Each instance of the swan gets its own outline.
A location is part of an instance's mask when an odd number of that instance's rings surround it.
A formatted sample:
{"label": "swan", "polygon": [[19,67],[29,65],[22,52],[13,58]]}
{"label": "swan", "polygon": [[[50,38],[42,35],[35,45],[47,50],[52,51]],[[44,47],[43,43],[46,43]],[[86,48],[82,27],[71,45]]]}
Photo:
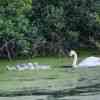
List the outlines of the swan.
{"label": "swan", "polygon": [[16,70],[16,67],[12,66],[12,67],[8,65],[6,66],[7,70],[13,71],[11,70]]}
{"label": "swan", "polygon": [[73,56],[74,58],[72,65],[74,67],[89,67],[100,66],[100,58],[98,57],[91,56],[86,58],[83,60],[78,64],[77,63],[78,58],[77,53],[73,50],[71,50],[69,54],[69,56]]}
{"label": "swan", "polygon": [[17,70],[18,69],[20,71],[22,71],[28,69],[28,68],[27,64],[18,64],[15,66]]}
{"label": "swan", "polygon": [[31,70],[35,69],[32,63],[30,62],[27,64],[18,64],[14,66],[12,66],[12,67],[8,65],[6,66],[7,70],[11,70],[9,71],[13,70],[17,70],[22,71],[27,69]]}
{"label": "swan", "polygon": [[33,70],[35,69],[34,65],[30,62],[27,64],[28,68],[28,69]]}
{"label": "swan", "polygon": [[42,64],[43,65],[39,65],[40,69],[45,69],[43,70],[47,69],[50,69],[50,65]]}
{"label": "swan", "polygon": [[38,64],[37,62],[33,63],[30,62],[26,64],[18,64],[14,66],[11,67],[7,65],[7,67],[6,65],[7,70],[14,70],[23,71],[29,69],[29,70],[42,69],[50,69],[50,65],[42,64]]}
{"label": "swan", "polygon": [[45,69],[43,70],[47,69],[50,69],[50,65],[43,64],[39,64],[36,62],[35,61],[34,66],[36,69]]}

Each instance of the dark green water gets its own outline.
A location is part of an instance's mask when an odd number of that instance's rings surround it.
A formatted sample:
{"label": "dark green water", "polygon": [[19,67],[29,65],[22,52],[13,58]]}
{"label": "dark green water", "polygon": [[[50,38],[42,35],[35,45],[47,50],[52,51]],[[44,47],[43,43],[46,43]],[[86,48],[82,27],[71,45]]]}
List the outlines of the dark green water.
{"label": "dark green water", "polygon": [[69,88],[69,91],[67,93],[60,95],[60,94],[56,96],[51,96],[47,97],[47,100],[90,100],[88,99],[93,100],[100,100],[100,67],[93,67],[91,68],[79,68],[70,70],[70,74],[73,73],[79,73],[80,77],[76,84],[75,88],[74,88],[70,90]]}
{"label": "dark green water", "polygon": [[[51,93],[46,93],[34,94],[30,96],[24,96],[8,97],[1,97],[1,99],[0,100],[100,100],[100,67],[97,67],[93,68],[86,68],[68,69],[66,67],[65,71],[67,74],[67,72],[71,74],[73,73],[77,73],[79,74],[79,78],[76,83],[76,80],[74,84],[74,82],[68,84],[66,80],[65,88],[66,87],[70,86],[69,87],[69,88],[66,89],[66,88],[62,91]],[[72,85],[73,88],[71,88]]]}

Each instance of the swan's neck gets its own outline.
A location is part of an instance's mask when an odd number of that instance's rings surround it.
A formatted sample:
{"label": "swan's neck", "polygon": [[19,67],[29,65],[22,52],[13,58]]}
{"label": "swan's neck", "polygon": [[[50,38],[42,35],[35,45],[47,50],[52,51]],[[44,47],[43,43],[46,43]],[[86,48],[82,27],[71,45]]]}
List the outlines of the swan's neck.
{"label": "swan's neck", "polygon": [[73,54],[74,58],[72,65],[73,67],[77,67],[77,61],[78,57],[77,59],[77,54],[75,53]]}

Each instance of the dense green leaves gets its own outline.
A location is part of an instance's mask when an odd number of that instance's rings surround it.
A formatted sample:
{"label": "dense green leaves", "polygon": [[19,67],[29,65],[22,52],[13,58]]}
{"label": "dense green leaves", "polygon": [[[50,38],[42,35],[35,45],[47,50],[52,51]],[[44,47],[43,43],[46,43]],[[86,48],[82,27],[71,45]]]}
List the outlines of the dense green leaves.
{"label": "dense green leaves", "polygon": [[[44,55],[42,56],[49,55],[65,55],[66,53],[66,49],[72,48],[76,48],[82,43],[87,43],[88,40],[89,42],[90,37],[94,38],[94,40],[99,40],[100,24],[100,16],[99,12],[95,10],[96,8],[96,4],[95,0],[45,0],[0,0],[0,53],[1,53],[5,56],[9,56],[9,53],[11,57],[21,55],[28,55],[30,54],[35,56],[40,55]],[[14,52],[12,55],[12,51]]]}
{"label": "dense green leaves", "polygon": [[73,43],[76,43],[75,42],[79,44],[84,42],[89,41],[89,37],[91,36],[94,37],[96,33],[97,36],[99,31],[100,26],[97,20],[98,20],[96,16],[95,5],[95,0],[59,0],[53,1],[55,0],[50,1],[42,0],[40,2],[37,0],[33,0],[33,19],[34,17],[33,23],[35,27],[36,25],[38,32],[37,30],[37,34],[42,35],[45,39],[51,43],[52,41],[54,45],[52,45],[55,52],[55,45],[57,43],[59,43],[61,48],[60,48],[56,51],[59,52],[59,50],[65,51],[63,49],[63,45],[66,41],[68,43],[69,41],[70,46],[74,45],[72,44],[73,39],[74,41]]}
{"label": "dense green leaves", "polygon": [[[32,28],[32,25],[30,20],[27,15],[31,10],[31,1],[29,0],[0,0],[0,41],[1,49],[5,44],[7,41],[9,46],[9,40],[10,41],[12,39],[16,42],[15,49],[17,50],[13,51],[16,53],[17,56],[21,51],[22,53],[23,49],[29,48],[29,45],[24,45],[29,41],[24,41],[23,40],[25,40],[25,34],[29,34],[27,33],[31,32]],[[13,45],[12,46],[11,44],[9,49],[9,47],[8,48],[8,49],[10,53],[10,48],[12,48],[13,48]],[[18,42],[21,40],[23,41],[23,42],[21,43]],[[16,49],[18,48],[20,48],[20,49]],[[5,56],[5,51],[4,54]]]}

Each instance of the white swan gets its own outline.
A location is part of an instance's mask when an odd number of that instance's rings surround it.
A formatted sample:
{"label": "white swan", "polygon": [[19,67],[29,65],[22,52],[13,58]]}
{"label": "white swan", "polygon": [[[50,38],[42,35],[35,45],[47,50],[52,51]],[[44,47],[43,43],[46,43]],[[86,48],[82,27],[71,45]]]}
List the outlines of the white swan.
{"label": "white swan", "polygon": [[22,71],[28,69],[28,68],[27,64],[18,64],[15,66],[17,70],[18,69],[20,71]]}
{"label": "white swan", "polygon": [[36,68],[34,67],[33,63],[30,62],[27,64],[28,68],[28,69],[33,70]]}
{"label": "white swan", "polygon": [[42,69],[46,70],[44,69],[50,69],[50,65],[42,64],[38,64],[37,62],[33,63],[29,62],[30,63],[22,64],[18,64],[14,66],[10,67],[9,65],[6,66],[7,70],[16,70],[20,71],[29,70]]}
{"label": "white swan", "polygon": [[47,69],[50,69],[50,65],[43,64],[39,64],[36,62],[33,64],[36,69],[45,69],[43,70]]}
{"label": "white swan", "polygon": [[74,59],[72,65],[74,67],[89,67],[100,66],[100,58],[98,57],[96,57],[92,56],[88,57],[82,61],[78,64],[77,63],[78,58],[77,53],[73,50],[71,50],[69,56],[74,56]]}
{"label": "white swan", "polygon": [[13,66],[12,67],[8,65],[6,66],[7,70],[13,71],[11,70],[16,70],[16,68],[17,67]]}

